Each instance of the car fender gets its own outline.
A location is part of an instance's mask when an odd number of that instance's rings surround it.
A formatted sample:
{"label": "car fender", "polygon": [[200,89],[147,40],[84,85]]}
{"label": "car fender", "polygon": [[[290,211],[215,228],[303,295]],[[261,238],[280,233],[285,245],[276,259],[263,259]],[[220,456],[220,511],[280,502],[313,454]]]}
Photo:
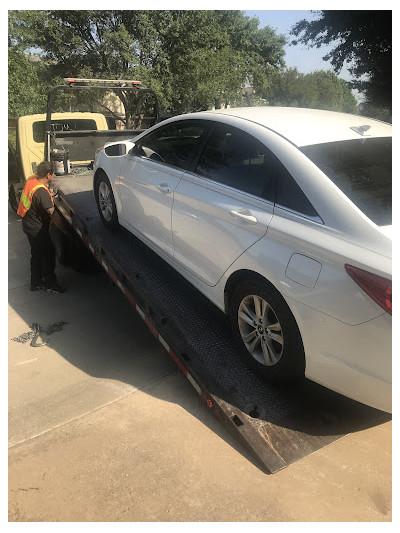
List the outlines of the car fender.
{"label": "car fender", "polygon": [[354,325],[369,321],[385,313],[371,298],[366,295],[350,277],[345,270],[345,264],[349,263],[390,279],[391,265],[390,259],[338,238],[317,228],[312,229],[312,223],[308,224],[306,229],[297,227],[293,225],[292,236],[287,233],[289,224],[273,217],[267,234],[242,254],[225,273],[218,285],[218,301],[224,301],[225,288],[232,276],[241,271],[254,272],[268,280],[282,295],[287,301],[290,308],[297,301],[346,324]]}

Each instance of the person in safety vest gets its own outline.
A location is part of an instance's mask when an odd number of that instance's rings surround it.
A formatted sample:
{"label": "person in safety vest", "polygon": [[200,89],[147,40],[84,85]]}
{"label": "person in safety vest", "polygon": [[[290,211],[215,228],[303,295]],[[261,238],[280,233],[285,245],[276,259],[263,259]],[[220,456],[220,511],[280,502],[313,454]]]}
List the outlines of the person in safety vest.
{"label": "person in safety vest", "polygon": [[54,176],[54,168],[52,162],[44,161],[38,165],[36,174],[28,179],[23,190],[17,212],[22,218],[22,228],[27,237],[31,247],[31,292],[43,289],[48,292],[59,293],[66,291],[58,285],[55,271],[55,250],[50,236],[49,229],[51,218],[54,212],[54,204],[52,194],[48,187]]}

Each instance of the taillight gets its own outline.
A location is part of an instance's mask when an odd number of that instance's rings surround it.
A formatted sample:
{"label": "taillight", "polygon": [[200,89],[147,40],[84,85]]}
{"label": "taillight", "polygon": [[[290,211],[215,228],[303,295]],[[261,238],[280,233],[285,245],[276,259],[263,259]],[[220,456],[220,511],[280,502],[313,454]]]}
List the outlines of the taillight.
{"label": "taillight", "polygon": [[379,276],[353,266],[346,264],[345,269],[350,276],[374,301],[387,312],[392,316],[392,281],[386,279]]}

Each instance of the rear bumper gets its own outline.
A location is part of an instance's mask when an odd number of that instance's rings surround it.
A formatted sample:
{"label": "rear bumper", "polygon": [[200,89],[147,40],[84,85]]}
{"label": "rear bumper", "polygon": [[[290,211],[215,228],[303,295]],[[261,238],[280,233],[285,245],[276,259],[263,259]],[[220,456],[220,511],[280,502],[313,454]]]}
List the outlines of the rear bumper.
{"label": "rear bumper", "polygon": [[355,400],[375,408],[392,413],[392,317],[386,313],[377,318],[356,326],[350,326],[295,301],[288,299],[288,303],[297,321],[302,336],[306,357],[306,377],[328,388]]}

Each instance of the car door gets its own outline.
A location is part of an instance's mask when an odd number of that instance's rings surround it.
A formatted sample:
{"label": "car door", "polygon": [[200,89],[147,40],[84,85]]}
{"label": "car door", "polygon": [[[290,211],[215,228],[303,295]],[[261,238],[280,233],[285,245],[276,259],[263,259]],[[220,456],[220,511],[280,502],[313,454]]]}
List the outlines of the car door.
{"label": "car door", "polygon": [[274,160],[266,147],[259,141],[247,133],[228,125],[219,124],[215,128],[197,161],[190,170],[184,174],[175,191],[172,215],[172,225],[174,244],[174,259],[181,265],[205,283],[211,286],[216,285],[223,274],[242,253],[265,235],[273,214],[275,189],[274,168]]}
{"label": "car door", "polygon": [[121,167],[118,187],[122,205],[121,221],[129,229],[140,234],[150,241],[160,249],[172,256],[173,252],[173,244],[171,222],[171,211],[175,190],[206,128],[206,124],[193,121],[178,121],[159,128],[140,139],[125,159]]}

